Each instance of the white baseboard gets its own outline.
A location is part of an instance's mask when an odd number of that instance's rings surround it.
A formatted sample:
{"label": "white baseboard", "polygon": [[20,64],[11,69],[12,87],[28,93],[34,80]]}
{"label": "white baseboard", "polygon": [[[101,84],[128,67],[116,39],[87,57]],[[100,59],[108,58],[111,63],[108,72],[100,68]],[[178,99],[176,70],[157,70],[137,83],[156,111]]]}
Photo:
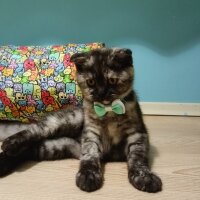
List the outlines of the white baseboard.
{"label": "white baseboard", "polygon": [[200,116],[200,103],[175,103],[151,102],[140,102],[140,104],[143,114],[150,115],[172,115],[189,116]]}

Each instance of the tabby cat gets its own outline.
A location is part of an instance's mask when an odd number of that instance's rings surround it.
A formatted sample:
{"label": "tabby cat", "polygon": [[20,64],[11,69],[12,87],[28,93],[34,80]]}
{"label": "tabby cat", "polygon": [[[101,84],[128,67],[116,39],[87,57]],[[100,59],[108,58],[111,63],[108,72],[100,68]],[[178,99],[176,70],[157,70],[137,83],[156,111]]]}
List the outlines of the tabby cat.
{"label": "tabby cat", "polygon": [[157,192],[161,190],[162,184],[160,178],[150,171],[148,161],[148,157],[149,143],[147,130],[145,126],[135,92],[132,87],[134,76],[132,53],[130,49],[115,49],[104,48],[85,53],[74,54],[70,60],[74,62],[77,68],[77,80],[84,97],[83,106],[70,109],[61,110],[55,113],[52,113],[43,120],[30,126],[27,130],[21,131],[12,136],[8,137],[3,143],[1,147],[3,151],[0,155],[0,176],[4,176],[10,173],[20,164],[27,160],[51,160],[67,158],[75,158],[80,159],[80,168],[76,176],[76,183],[79,188],[88,192],[99,189],[103,183],[103,176],[102,163],[108,161],[127,161],[128,169],[128,177],[131,184],[138,189],[147,192]]}

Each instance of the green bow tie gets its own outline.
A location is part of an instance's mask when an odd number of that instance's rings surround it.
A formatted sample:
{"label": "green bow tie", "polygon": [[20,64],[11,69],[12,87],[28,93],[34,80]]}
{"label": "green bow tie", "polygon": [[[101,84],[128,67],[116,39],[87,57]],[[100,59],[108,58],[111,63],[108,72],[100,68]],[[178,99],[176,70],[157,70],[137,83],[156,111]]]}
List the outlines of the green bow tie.
{"label": "green bow tie", "polygon": [[94,102],[94,108],[95,112],[97,115],[97,116],[101,117],[105,115],[107,112],[112,111],[115,113],[120,115],[125,113],[125,107],[121,100],[119,99],[117,99],[113,101],[111,105],[105,105],[98,102]]}

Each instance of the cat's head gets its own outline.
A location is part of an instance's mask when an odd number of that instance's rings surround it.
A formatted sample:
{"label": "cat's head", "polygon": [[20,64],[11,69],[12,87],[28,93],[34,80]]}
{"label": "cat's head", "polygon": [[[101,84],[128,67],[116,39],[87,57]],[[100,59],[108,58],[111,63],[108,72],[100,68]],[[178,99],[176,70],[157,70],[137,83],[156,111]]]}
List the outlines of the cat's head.
{"label": "cat's head", "polygon": [[122,99],[129,94],[132,89],[133,75],[133,67],[132,54],[131,50],[127,49],[118,49],[102,48],[83,53],[79,53],[75,54],[71,57],[71,61],[74,62],[77,68],[77,81],[85,99],[91,102],[97,101],[105,104],[111,102],[116,99]]}

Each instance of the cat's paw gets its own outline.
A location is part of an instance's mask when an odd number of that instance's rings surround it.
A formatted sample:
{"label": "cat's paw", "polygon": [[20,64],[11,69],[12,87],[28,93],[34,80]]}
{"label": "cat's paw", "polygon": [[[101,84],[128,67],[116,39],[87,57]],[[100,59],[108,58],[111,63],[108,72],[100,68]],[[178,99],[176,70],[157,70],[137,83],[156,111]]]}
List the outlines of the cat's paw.
{"label": "cat's paw", "polygon": [[83,168],[84,169],[80,169],[76,176],[76,184],[81,190],[85,191],[90,192],[94,191],[98,189],[102,186],[103,180],[102,173],[96,170]]}
{"label": "cat's paw", "polygon": [[141,169],[136,172],[129,172],[129,180],[132,185],[136,188],[142,191],[153,193],[158,192],[162,190],[162,183],[160,178],[148,170],[145,170]]}
{"label": "cat's paw", "polygon": [[2,152],[0,154],[0,177],[3,177],[11,173],[12,173],[12,172],[15,167],[14,163],[11,161],[14,161]]}
{"label": "cat's paw", "polygon": [[18,155],[26,149],[26,146],[24,138],[19,136],[19,135],[16,134],[16,135],[11,136],[4,140],[2,144],[1,148],[5,154],[9,155],[10,156],[16,156]]}

